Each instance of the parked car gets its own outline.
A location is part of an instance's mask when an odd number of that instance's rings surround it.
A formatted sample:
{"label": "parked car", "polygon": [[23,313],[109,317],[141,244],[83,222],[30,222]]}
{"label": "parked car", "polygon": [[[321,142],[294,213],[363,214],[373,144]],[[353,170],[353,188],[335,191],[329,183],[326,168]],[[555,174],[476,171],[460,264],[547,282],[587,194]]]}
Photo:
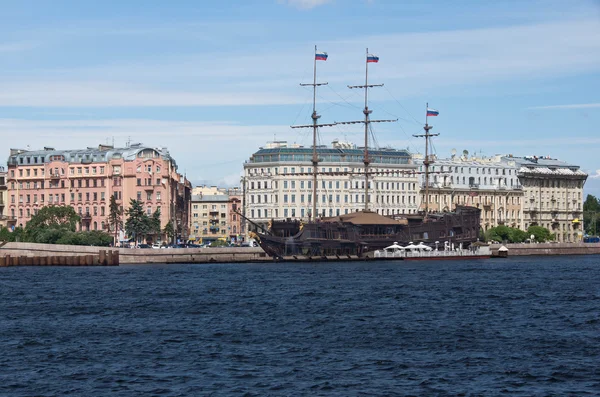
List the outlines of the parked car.
{"label": "parked car", "polygon": [[148,244],[138,244],[138,246],[136,247],[141,248],[153,248]]}
{"label": "parked car", "polygon": [[152,244],[152,248],[155,249],[160,249],[161,247],[161,245],[157,243],[153,243],[155,244]]}

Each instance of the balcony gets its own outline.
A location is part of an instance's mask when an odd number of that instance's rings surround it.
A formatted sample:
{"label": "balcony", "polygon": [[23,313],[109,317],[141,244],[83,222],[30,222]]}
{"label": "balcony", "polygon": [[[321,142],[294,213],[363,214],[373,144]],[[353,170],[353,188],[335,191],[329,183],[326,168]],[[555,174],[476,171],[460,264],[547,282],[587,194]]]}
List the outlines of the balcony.
{"label": "balcony", "polygon": [[50,173],[50,179],[53,180],[60,179],[60,174],[58,173]]}
{"label": "balcony", "polygon": [[90,213],[83,213],[85,214],[80,214],[82,222],[83,221],[91,221],[91,217],[92,218]]}

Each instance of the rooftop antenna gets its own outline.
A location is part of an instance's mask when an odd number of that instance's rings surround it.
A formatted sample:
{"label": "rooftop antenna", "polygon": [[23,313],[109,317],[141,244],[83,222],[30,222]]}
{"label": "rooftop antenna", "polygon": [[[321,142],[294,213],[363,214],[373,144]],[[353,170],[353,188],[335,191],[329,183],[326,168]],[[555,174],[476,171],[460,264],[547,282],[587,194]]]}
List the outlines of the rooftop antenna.
{"label": "rooftop antenna", "polygon": [[313,86],[313,111],[311,116],[312,120],[312,124],[306,125],[291,126],[291,128],[312,128],[313,132],[312,171],[313,175],[312,192],[312,215],[315,220],[317,216],[316,203],[317,205],[317,169],[319,160],[317,152],[317,136],[319,127],[327,127],[336,125],[336,123],[324,124],[318,124],[318,120],[321,116],[317,114],[316,107],[316,91],[318,86],[329,84],[327,82],[318,84],[316,80],[317,72],[317,60],[326,61],[328,57],[327,53],[322,51],[318,51],[315,44],[313,63],[313,83],[300,83],[301,86]]}
{"label": "rooftop antenna", "polygon": [[368,84],[368,63],[376,63],[380,60],[378,56],[369,53],[368,48],[366,48],[365,71],[365,85],[348,86],[348,88],[353,89],[357,88],[364,89],[365,106],[363,112],[364,116],[364,120],[356,121],[340,122],[336,124],[364,124],[364,140],[365,142],[363,164],[364,162],[365,186],[365,204],[364,208],[367,212],[369,208],[369,176],[368,169],[370,162],[368,146],[369,128],[370,124],[374,122],[395,122],[398,120],[370,120],[369,116],[372,111],[368,107],[368,89],[375,87],[382,87],[384,84]]}
{"label": "rooftop antenna", "polygon": [[131,143],[131,138],[129,135],[126,143],[126,147],[129,148]]}

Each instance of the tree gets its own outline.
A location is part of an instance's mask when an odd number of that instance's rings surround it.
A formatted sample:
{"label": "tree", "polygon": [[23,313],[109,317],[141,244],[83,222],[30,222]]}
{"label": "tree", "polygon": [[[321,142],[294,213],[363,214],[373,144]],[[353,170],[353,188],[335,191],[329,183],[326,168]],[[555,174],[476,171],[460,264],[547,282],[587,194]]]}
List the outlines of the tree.
{"label": "tree", "polygon": [[592,195],[588,194],[585,201],[583,205],[583,217],[585,232],[590,235],[595,235],[600,231],[600,227],[598,227],[598,219],[600,215],[600,200]]}
{"label": "tree", "polygon": [[125,229],[127,233],[133,237],[136,244],[138,240],[139,236],[143,236],[147,233],[149,224],[148,217],[144,212],[142,205],[142,202],[131,198],[130,203],[130,208],[126,210],[126,214],[128,217],[125,223]]}
{"label": "tree", "polygon": [[148,217],[149,224],[148,227],[148,233],[154,235],[159,235],[161,232],[161,211],[159,206],[149,219]]}
{"label": "tree", "polygon": [[175,232],[172,221],[170,219],[165,226],[163,230],[163,234],[164,232],[168,237],[169,241],[173,241],[175,234]]}
{"label": "tree", "polygon": [[33,215],[26,225],[26,229],[31,230],[38,228],[64,228],[72,231],[76,231],[76,225],[80,222],[80,217],[71,206],[47,206],[40,209],[37,214]]}
{"label": "tree", "polygon": [[534,237],[534,241],[539,242],[544,242],[554,240],[555,236],[547,229],[541,226],[530,226],[527,231],[528,236],[529,235],[533,235]]}
{"label": "tree", "polygon": [[114,229],[114,242],[116,246],[118,239],[118,231],[122,229],[123,225],[122,216],[123,212],[121,208],[116,201],[116,200],[113,194],[110,198],[109,211],[108,222],[110,227]]}
{"label": "tree", "polygon": [[485,241],[494,241],[514,243],[520,243],[524,241],[528,238],[528,233],[517,228],[513,228],[502,225],[498,226],[490,229],[486,232],[485,237]]}
{"label": "tree", "polygon": [[80,217],[71,206],[47,206],[40,209],[37,214],[33,215],[27,223],[25,227],[25,235],[22,241],[26,241],[40,243],[48,243],[52,244],[56,243],[65,232],[75,232],[76,226],[80,221]]}

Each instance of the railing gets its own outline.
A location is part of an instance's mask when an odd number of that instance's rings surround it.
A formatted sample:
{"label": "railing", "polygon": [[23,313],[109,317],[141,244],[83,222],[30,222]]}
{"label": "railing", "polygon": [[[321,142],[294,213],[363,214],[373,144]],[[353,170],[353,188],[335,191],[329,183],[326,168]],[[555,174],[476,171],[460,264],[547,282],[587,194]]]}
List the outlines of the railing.
{"label": "railing", "polygon": [[477,247],[473,250],[467,249],[461,249],[442,251],[434,250],[430,251],[408,250],[396,250],[392,251],[382,250],[378,250],[374,252],[374,258],[433,258],[448,257],[465,256],[463,257],[475,256],[490,255],[491,253],[489,247]]}

